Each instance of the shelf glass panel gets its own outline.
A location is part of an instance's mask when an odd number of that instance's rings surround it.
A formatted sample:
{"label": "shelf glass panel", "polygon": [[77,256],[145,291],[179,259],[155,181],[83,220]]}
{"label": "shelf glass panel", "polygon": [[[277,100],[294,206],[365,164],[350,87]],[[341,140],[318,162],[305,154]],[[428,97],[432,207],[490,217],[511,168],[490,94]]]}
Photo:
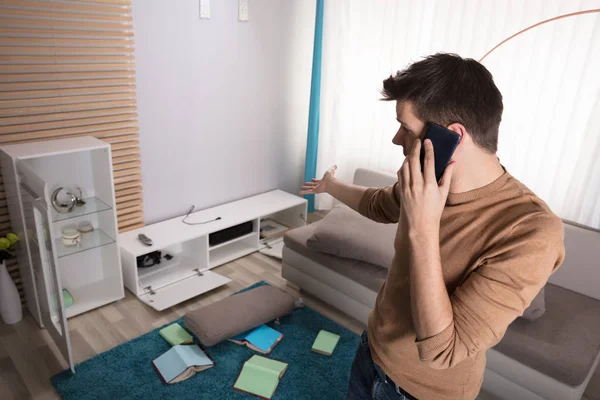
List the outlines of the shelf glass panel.
{"label": "shelf glass panel", "polygon": [[58,258],[66,257],[75,254],[114,243],[115,241],[100,229],[96,229],[92,232],[81,236],[81,243],[77,246],[65,246],[61,238],[55,240],[55,243],[58,254],[57,255]]}
{"label": "shelf glass panel", "polygon": [[112,209],[111,207],[96,197],[92,197],[84,199],[87,204],[80,206],[76,207],[72,212],[66,214],[62,214],[57,212],[52,207],[53,218],[53,222],[62,221],[78,217],[97,213]]}

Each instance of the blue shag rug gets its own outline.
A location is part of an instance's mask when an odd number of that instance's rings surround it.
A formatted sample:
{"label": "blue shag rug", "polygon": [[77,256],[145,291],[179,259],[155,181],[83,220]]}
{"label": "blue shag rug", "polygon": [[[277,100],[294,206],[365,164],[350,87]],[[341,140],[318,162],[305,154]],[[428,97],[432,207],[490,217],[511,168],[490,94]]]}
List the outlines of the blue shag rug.
{"label": "blue shag rug", "polygon": [[[215,366],[179,383],[169,385],[163,384],[150,362],[172,347],[157,333],[161,327],[76,365],[76,375],[66,370],[52,377],[51,381],[57,392],[65,399],[138,399],[142,400],[157,399],[209,399],[213,400],[228,399],[251,399],[257,397],[239,392],[232,389],[244,362],[257,353],[246,347],[226,341],[212,347],[204,348],[215,361]],[[274,400],[326,399],[330,400],[345,399],[351,366],[359,341],[359,336],[309,308],[303,307],[280,319],[280,325],[268,324],[285,336],[267,357],[283,361],[289,364],[272,398]],[[311,351],[313,342],[321,328],[340,335],[340,339],[331,358]],[[267,283],[261,282],[243,290],[249,290]],[[183,318],[174,321],[184,327]]]}

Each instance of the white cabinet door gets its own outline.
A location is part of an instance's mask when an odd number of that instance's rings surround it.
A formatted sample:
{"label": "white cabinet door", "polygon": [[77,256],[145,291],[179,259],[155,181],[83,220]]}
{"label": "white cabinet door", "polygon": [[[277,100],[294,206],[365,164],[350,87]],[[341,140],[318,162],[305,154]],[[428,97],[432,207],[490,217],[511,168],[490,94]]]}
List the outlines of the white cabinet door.
{"label": "white cabinet door", "polygon": [[29,209],[34,215],[25,217],[25,221],[34,221],[34,226],[26,226],[32,240],[38,247],[31,249],[35,283],[37,289],[42,322],[74,373],[74,368],[68,327],[65,314],[58,262],[54,241],[52,240],[50,220],[51,216],[45,201],[47,190],[45,183],[28,169],[18,168],[21,179],[20,187],[23,193],[26,193],[33,198],[32,205]]}
{"label": "white cabinet door", "polygon": [[172,306],[199,295],[210,291],[216,288],[230,283],[231,279],[210,271],[204,271],[200,273],[196,272],[190,277],[178,281],[155,290],[147,287],[144,288],[145,293],[138,297],[146,304],[158,311],[162,311]]}
{"label": "white cabinet door", "polygon": [[74,365],[72,360],[72,356],[68,326],[65,314],[60,276],[57,266],[56,251],[50,232],[49,213],[43,201],[44,200],[40,200],[34,203],[34,210],[35,227],[38,241],[41,270],[36,273],[41,276],[41,281],[38,287],[40,295],[40,304],[41,314],[44,325],[74,372]]}

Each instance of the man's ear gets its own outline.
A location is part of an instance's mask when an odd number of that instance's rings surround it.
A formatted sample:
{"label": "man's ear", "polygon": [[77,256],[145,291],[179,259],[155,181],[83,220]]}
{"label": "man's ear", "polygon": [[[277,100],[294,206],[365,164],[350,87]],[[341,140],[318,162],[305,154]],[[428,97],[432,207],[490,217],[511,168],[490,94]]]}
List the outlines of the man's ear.
{"label": "man's ear", "polygon": [[456,133],[460,136],[460,139],[459,144],[461,144],[466,137],[466,133],[467,133],[466,129],[463,124],[457,123],[453,123],[449,125],[446,128]]}

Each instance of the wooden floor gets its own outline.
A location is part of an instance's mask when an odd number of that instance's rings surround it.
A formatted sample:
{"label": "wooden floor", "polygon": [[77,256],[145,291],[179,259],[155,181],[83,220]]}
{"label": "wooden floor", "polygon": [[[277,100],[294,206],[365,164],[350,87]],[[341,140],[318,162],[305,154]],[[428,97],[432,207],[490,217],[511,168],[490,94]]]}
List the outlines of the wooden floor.
{"label": "wooden floor", "polygon": [[[281,261],[256,253],[213,270],[232,279],[230,284],[176,306],[166,311],[158,312],[147,306],[126,290],[126,297],[119,301],[68,320],[74,360],[78,363],[174,320],[193,310],[228,296],[232,293],[262,280],[283,288],[295,296],[301,295],[289,287],[281,277]],[[39,329],[31,315],[27,313],[23,320],[17,324],[9,326],[0,323],[0,399],[59,399],[50,382],[50,377],[66,368],[67,365],[52,342],[45,330]],[[353,331],[359,334],[364,328],[364,324],[352,319],[315,298],[302,293],[305,304]],[[597,373],[586,393],[586,400],[600,400],[600,373]],[[482,394],[480,400],[494,400]]]}
{"label": "wooden floor", "polygon": [[[283,288],[295,296],[300,296],[298,292],[286,285],[286,281],[281,278],[281,261],[256,253],[212,270],[215,272],[227,276],[233,280],[230,284],[173,307],[166,311],[158,312],[139,301],[133,294],[126,290],[126,297],[120,301],[72,318],[68,320],[74,361],[78,363],[172,321],[193,310],[228,296],[232,293],[262,280]],[[22,321],[14,325],[5,325],[0,322],[0,398],[4,400],[9,399],[59,399],[50,382],[50,377],[68,367],[45,330],[39,328],[30,314],[26,313]],[[348,317],[319,301],[302,295],[307,305],[359,334],[365,328],[361,323]]]}

